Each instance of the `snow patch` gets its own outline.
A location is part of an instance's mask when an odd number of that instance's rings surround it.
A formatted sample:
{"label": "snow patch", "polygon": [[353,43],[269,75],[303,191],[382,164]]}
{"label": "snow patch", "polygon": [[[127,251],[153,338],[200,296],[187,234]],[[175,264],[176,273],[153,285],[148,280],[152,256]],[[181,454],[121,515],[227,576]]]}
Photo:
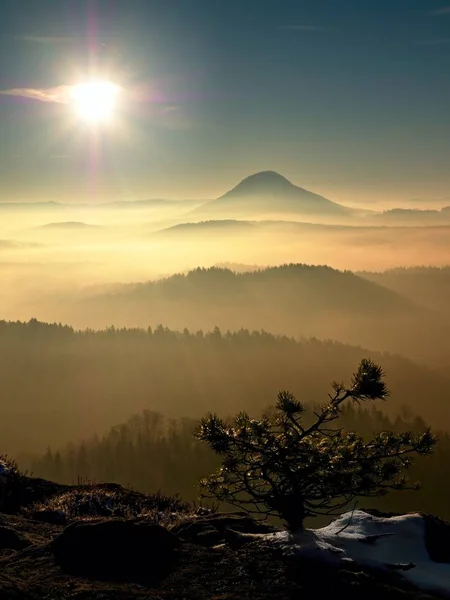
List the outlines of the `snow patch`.
{"label": "snow patch", "polygon": [[[329,525],[319,529],[309,529],[294,537],[290,544],[296,555],[301,557],[324,561],[337,566],[352,562],[386,571],[395,571],[407,581],[425,591],[443,594],[450,597],[450,563],[439,563],[431,560],[425,543],[426,525],[424,517],[418,513],[389,517],[374,516],[360,510],[343,514]],[[289,544],[290,536],[286,531],[270,536],[279,543]]]}

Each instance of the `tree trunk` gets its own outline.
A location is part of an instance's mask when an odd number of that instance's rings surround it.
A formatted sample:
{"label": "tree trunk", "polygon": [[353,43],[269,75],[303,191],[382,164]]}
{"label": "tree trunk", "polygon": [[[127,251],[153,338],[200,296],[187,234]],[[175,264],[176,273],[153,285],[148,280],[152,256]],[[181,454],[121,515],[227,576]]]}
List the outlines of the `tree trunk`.
{"label": "tree trunk", "polygon": [[282,518],[285,521],[287,530],[293,534],[297,533],[303,530],[303,525],[305,517],[305,512],[303,502],[296,499],[290,499],[285,502],[285,506],[279,511]]}

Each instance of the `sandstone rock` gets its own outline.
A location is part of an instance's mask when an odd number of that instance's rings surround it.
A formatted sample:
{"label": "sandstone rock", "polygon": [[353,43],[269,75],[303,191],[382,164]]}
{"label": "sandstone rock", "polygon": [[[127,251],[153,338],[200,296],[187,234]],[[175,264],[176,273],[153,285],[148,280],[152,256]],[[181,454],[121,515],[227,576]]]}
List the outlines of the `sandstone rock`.
{"label": "sandstone rock", "polygon": [[151,522],[137,519],[123,519],[115,518],[95,521],[77,521],[66,527],[62,533],[53,540],[51,547],[56,563],[67,573],[111,579],[158,579],[169,571],[174,559],[174,551],[179,541],[164,528]]}

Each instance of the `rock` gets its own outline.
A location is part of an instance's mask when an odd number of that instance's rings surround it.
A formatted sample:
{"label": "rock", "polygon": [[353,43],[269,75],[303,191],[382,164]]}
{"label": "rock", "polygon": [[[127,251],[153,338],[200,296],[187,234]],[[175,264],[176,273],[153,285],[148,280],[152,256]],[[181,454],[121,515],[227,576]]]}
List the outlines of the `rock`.
{"label": "rock", "polygon": [[42,502],[65,489],[68,486],[64,486],[38,478],[33,478],[20,474],[8,478],[8,484],[7,495],[3,498],[1,507],[2,513],[9,514],[20,514],[24,508],[34,504]]}
{"label": "rock", "polygon": [[[425,526],[425,545],[431,560],[437,563],[443,563],[450,564],[450,523],[427,513],[417,512],[423,518]],[[397,516],[401,516],[401,513],[384,512],[374,509],[361,509],[372,516],[388,518]]]}
{"label": "rock", "polygon": [[223,540],[223,536],[216,528],[206,525],[202,525],[197,531],[191,540],[203,546],[210,547],[220,544]]}
{"label": "rock", "polygon": [[425,523],[425,543],[430,559],[437,563],[445,563],[450,564],[450,523],[447,522],[441,519],[425,513],[421,513]]}
{"label": "rock", "polygon": [[30,518],[34,520],[56,525],[64,525],[67,523],[67,519],[66,515],[63,511],[55,510],[39,510],[34,512],[30,513]]}
{"label": "rock", "polygon": [[29,539],[10,528],[5,526],[0,526],[0,550],[8,549],[17,550],[21,550],[31,545],[31,543]]}
{"label": "rock", "polygon": [[229,527],[224,534],[227,546],[233,549],[238,549],[242,547],[247,544],[264,539],[265,534],[261,533],[244,533],[235,531]]}
{"label": "rock", "polygon": [[199,544],[206,546],[214,546],[232,539],[234,540],[237,534],[253,534],[270,533],[278,531],[266,523],[256,521],[252,519],[244,513],[217,513],[203,517],[198,517],[185,520],[173,526],[170,531],[181,540]]}
{"label": "rock", "polygon": [[178,540],[164,528],[151,522],[138,519],[126,519],[113,518],[94,521],[78,521],[71,524],[51,542],[51,547],[56,563],[67,573],[113,580],[143,579],[148,580],[159,579],[169,572],[174,560],[174,551],[178,544]]}

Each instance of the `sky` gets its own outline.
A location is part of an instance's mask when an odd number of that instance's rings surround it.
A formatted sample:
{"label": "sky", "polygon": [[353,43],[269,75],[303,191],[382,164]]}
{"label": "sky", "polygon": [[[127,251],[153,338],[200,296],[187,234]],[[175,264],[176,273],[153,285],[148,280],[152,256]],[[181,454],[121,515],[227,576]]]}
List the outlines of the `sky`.
{"label": "sky", "polygon": [[[0,0],[0,201],[28,201],[95,202],[157,198],[215,198],[249,174],[262,170],[275,170],[301,186],[343,203],[407,202],[419,199],[432,202],[450,199],[450,0],[37,0]],[[107,124],[81,122],[64,93],[78,83],[104,78],[122,87],[117,109]]]}

